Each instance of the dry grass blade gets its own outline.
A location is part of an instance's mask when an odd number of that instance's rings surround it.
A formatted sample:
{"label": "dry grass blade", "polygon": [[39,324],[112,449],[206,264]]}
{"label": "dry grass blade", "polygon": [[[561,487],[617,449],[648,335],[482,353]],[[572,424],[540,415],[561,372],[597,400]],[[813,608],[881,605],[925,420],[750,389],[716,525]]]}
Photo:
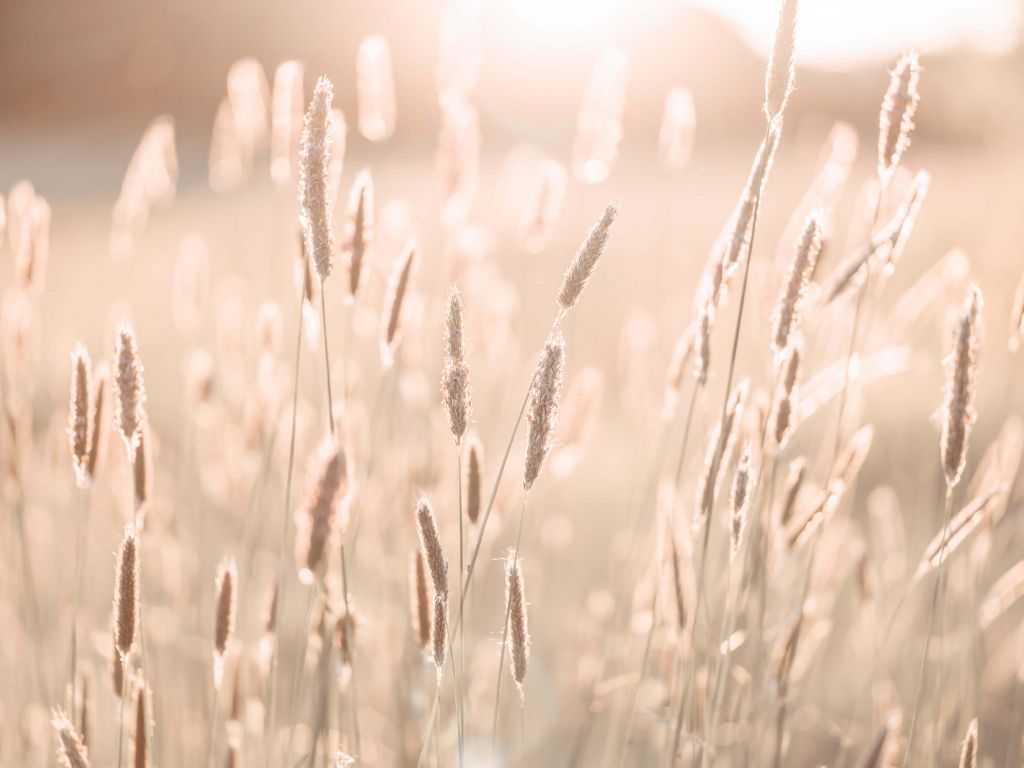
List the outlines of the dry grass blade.
{"label": "dry grass blade", "polygon": [[55,711],[52,715],[52,724],[57,733],[59,744],[58,758],[66,768],[90,768],[91,764],[88,757],[88,750],[82,742],[72,723],[66,714],[60,711]]}
{"label": "dry grass blade", "polygon": [[979,619],[982,630],[990,626],[1024,595],[1024,560],[1021,560],[1009,569],[992,585],[982,603],[979,612]]}
{"label": "dry grass blade", "polygon": [[959,763],[959,768],[977,768],[978,764],[978,718],[973,718],[969,725],[962,746]]}
{"label": "dry grass blade", "polygon": [[958,512],[949,523],[945,537],[940,533],[931,540],[925,550],[914,578],[918,580],[953,555],[964,542],[973,533],[986,521],[993,511],[1002,501],[1007,489],[1004,485],[1000,484],[975,498]]}

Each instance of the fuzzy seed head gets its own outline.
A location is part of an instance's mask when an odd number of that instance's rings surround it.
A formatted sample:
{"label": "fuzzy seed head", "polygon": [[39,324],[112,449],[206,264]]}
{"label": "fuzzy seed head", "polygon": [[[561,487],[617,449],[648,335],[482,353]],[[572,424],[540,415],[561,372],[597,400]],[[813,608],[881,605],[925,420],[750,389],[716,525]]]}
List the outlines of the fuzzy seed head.
{"label": "fuzzy seed head", "polygon": [[439,676],[444,663],[447,644],[448,620],[447,610],[448,608],[447,601],[442,599],[439,595],[435,595],[431,631],[432,654]]}
{"label": "fuzzy seed head", "polygon": [[978,742],[978,718],[973,718],[969,725],[962,746],[959,764],[959,768],[976,768],[978,764],[977,758]]}
{"label": "fuzzy seed head", "polygon": [[65,768],[90,768],[91,764],[88,757],[88,751],[80,738],[67,714],[58,710],[53,712],[51,722],[57,733],[59,743],[58,752],[58,759]]}
{"label": "fuzzy seed head", "polygon": [[427,577],[426,562],[422,550],[418,548],[413,551],[412,564],[411,587],[412,599],[412,614],[415,636],[420,648],[426,651],[430,643],[431,627],[431,609]]}
{"label": "fuzzy seed head", "polygon": [[127,449],[132,451],[141,437],[142,426],[146,419],[145,408],[146,395],[143,378],[143,368],[139,355],[135,335],[130,325],[125,323],[120,327],[115,344],[114,357],[116,364],[116,373],[114,378],[115,404],[114,419]]}
{"label": "fuzzy seed head", "polygon": [[147,730],[148,725],[146,695],[146,687],[143,681],[139,680],[135,687],[135,722],[132,764],[133,768],[149,768],[150,763]]}
{"label": "fuzzy seed head", "polygon": [[880,178],[887,180],[898,165],[903,154],[910,144],[910,133],[914,126],[913,120],[919,101],[918,85],[920,70],[918,56],[915,51],[909,51],[900,57],[892,74],[889,87],[884,97],[880,115],[879,150],[878,164]]}
{"label": "fuzzy seed head", "polygon": [[72,463],[79,488],[86,488],[92,480],[88,470],[88,459],[90,436],[90,403],[89,399],[90,389],[91,363],[88,353],[83,345],[77,343],[72,354],[71,382],[70,387],[68,436],[71,450]]}
{"label": "fuzzy seed head", "polygon": [[330,274],[334,245],[331,204],[331,197],[328,190],[332,137],[331,125],[333,120],[332,104],[333,96],[333,85],[327,77],[321,76],[315,86],[313,97],[306,112],[301,144],[299,194],[301,217],[307,250],[314,262],[321,282]]}
{"label": "fuzzy seed head", "polygon": [[382,360],[387,366],[393,362],[394,352],[399,339],[402,315],[417,257],[417,249],[414,241],[409,241],[403,254],[396,263],[389,280],[385,311],[382,316],[381,351]]}
{"label": "fuzzy seed head", "polygon": [[107,387],[109,376],[106,365],[102,364],[97,369],[93,377],[89,443],[86,462],[86,474],[91,479],[96,477],[99,450],[105,430],[103,418]]}
{"label": "fuzzy seed head", "polygon": [[520,563],[515,557],[514,550],[510,550],[505,562],[506,580],[506,607],[509,617],[509,647],[512,675],[522,694],[522,686],[525,679],[530,648],[530,638],[528,629],[523,577]]}
{"label": "fuzzy seed head", "polygon": [[465,510],[468,521],[473,525],[478,522],[482,508],[482,482],[483,460],[483,447],[475,436],[468,441],[468,452],[466,468],[466,491]]}
{"label": "fuzzy seed head", "polygon": [[219,565],[216,580],[216,602],[214,648],[214,670],[215,686],[219,688],[222,679],[224,659],[234,632],[237,600],[237,567],[234,558],[225,558]]}
{"label": "fuzzy seed head", "polygon": [[797,0],[782,0],[778,23],[766,73],[764,111],[766,117],[771,123],[781,116],[792,90],[795,77],[795,68],[794,64],[797,20]]}
{"label": "fuzzy seed head", "polygon": [[611,226],[617,214],[618,209],[616,201],[611,201],[596,224],[592,227],[565,274],[558,298],[558,304],[563,312],[567,311],[575,305],[593,272],[608,240]]}
{"label": "fuzzy seed head", "polygon": [[749,502],[754,483],[753,476],[751,449],[749,445],[744,449],[735,471],[731,495],[731,525],[730,530],[731,536],[730,559],[734,559],[739,552],[747,523]]}
{"label": "fuzzy seed head", "polygon": [[369,169],[365,169],[358,175],[350,194],[346,226],[346,244],[348,255],[349,279],[349,294],[353,300],[356,295],[369,257],[374,235],[374,186]]}
{"label": "fuzzy seed head", "polygon": [[327,438],[311,462],[308,472],[305,499],[296,512],[296,555],[301,577],[306,583],[311,583],[321,573],[330,542],[347,512],[346,502],[349,485],[346,455],[340,444],[332,438]]}
{"label": "fuzzy seed head", "polygon": [[815,269],[821,249],[821,213],[815,209],[808,216],[797,244],[792,262],[778,294],[772,320],[772,336],[771,345],[774,353],[777,358],[788,344],[792,334],[798,331],[801,315],[801,307],[808,283]]}
{"label": "fuzzy seed head", "polygon": [[971,285],[962,312],[954,327],[953,344],[946,387],[946,398],[941,443],[942,462],[947,485],[951,489],[959,483],[966,462],[967,442],[976,417],[974,409],[983,302],[982,293],[976,285]]}
{"label": "fuzzy seed head", "polygon": [[461,295],[457,287],[453,285],[450,290],[447,303],[444,337],[445,357],[441,385],[442,400],[445,406],[450,428],[457,444],[460,444],[467,428],[472,404],[472,393],[466,356],[463,323],[463,307]]}
{"label": "fuzzy seed head", "polygon": [[436,519],[431,503],[426,496],[421,496],[416,506],[416,523],[420,543],[434,591],[435,597],[447,603],[449,594],[448,571],[448,562],[442,547]]}
{"label": "fuzzy seed head", "polygon": [[137,537],[130,527],[126,526],[120,546],[116,571],[114,605],[116,647],[124,657],[129,654],[133,645],[139,618],[139,558]]}
{"label": "fuzzy seed head", "polygon": [[798,343],[783,350],[783,354],[781,366],[782,376],[776,396],[776,403],[771,426],[771,436],[777,450],[782,450],[786,444],[795,427],[795,418],[796,382],[798,377],[801,353],[801,347]]}
{"label": "fuzzy seed head", "polygon": [[557,425],[565,358],[565,343],[561,332],[555,330],[547,341],[531,386],[527,412],[528,430],[528,439],[524,480],[524,488],[529,490],[537,478],[552,446],[552,436]]}

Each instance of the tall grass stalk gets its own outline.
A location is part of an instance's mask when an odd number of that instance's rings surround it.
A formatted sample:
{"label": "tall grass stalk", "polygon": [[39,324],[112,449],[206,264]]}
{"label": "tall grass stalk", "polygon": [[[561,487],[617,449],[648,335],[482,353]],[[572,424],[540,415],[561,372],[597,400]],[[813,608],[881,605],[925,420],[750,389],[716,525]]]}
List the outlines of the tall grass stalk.
{"label": "tall grass stalk", "polygon": [[[701,553],[693,618],[690,629],[690,644],[692,659],[684,684],[682,697],[678,706],[669,764],[670,768],[676,765],[679,743],[684,720],[684,710],[696,673],[696,648],[694,644],[696,629],[704,596],[707,556],[715,494],[712,487],[707,511],[703,509]],[[734,328],[720,419],[720,435],[725,433],[729,400],[731,395],[745,305],[763,185],[759,185],[755,193],[750,229],[750,235],[747,246],[736,320]],[[771,152],[772,123],[768,122],[763,141],[764,151]],[[720,460],[725,448],[724,441],[717,450],[717,459]]]}
{"label": "tall grass stalk", "polygon": [[285,601],[286,579],[285,543],[288,537],[288,525],[295,452],[299,378],[303,327],[304,292],[301,284],[298,289],[298,311],[293,376],[292,405],[289,450],[282,518],[282,527],[279,538],[277,555],[278,565],[277,585],[278,597],[273,604],[273,624],[276,636],[272,645],[269,671],[268,716],[267,721],[269,725],[266,735],[267,742],[264,747],[265,767],[270,768],[276,748],[276,714],[277,668],[279,653],[281,626],[279,622],[281,605]]}
{"label": "tall grass stalk", "polygon": [[909,766],[913,749],[923,690],[926,678],[927,663],[929,654],[934,620],[939,599],[940,585],[945,568],[947,540],[948,532],[953,510],[953,486],[948,484],[945,496],[944,524],[939,555],[940,560],[936,570],[935,583],[933,588],[925,639],[919,670],[910,726],[907,735],[907,742],[902,763],[903,768]]}
{"label": "tall grass stalk", "polygon": [[[508,639],[508,632],[511,609],[511,602],[507,601],[504,617],[502,637],[498,667],[494,711],[492,725],[490,750],[492,758],[497,742],[497,730],[501,699],[500,698],[502,680],[504,673],[504,662]],[[521,539],[526,512],[529,489],[524,492],[512,562],[519,563]]]}

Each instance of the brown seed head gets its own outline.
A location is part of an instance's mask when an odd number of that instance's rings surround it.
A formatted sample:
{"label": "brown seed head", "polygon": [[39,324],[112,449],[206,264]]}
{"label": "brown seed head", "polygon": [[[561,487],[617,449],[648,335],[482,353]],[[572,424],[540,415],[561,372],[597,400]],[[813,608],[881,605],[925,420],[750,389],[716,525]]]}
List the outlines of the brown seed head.
{"label": "brown seed head", "polygon": [[910,133],[914,126],[913,119],[919,100],[919,94],[917,89],[920,71],[918,56],[915,51],[909,51],[900,57],[892,74],[889,87],[884,98],[880,115],[879,151],[878,164],[880,177],[887,182],[910,143]]}
{"label": "brown seed head", "polygon": [[413,553],[411,570],[412,616],[416,640],[421,648],[425,651],[430,643],[431,623],[431,611],[425,559],[421,548],[416,548]]}
{"label": "brown seed head", "polygon": [[982,293],[976,285],[971,285],[962,312],[955,325],[953,337],[953,347],[947,380],[945,409],[941,445],[942,460],[947,486],[951,489],[959,483],[966,462],[967,442],[976,417],[974,407],[980,338],[981,314],[983,306]]}
{"label": "brown seed head", "polygon": [[343,602],[335,625],[335,644],[341,664],[346,667],[351,667],[352,659],[352,650],[354,646],[356,633],[358,625],[357,616],[354,611],[351,616],[346,609]]}
{"label": "brown seed head", "polygon": [[134,449],[132,465],[133,471],[133,481],[136,509],[141,508],[150,499],[152,482],[152,454],[149,444],[149,427],[144,425]]}
{"label": "brown seed head", "polygon": [[231,640],[235,626],[237,587],[237,568],[234,558],[225,558],[219,565],[216,580],[216,589],[217,599],[216,603],[214,643],[215,657],[223,660]]}
{"label": "brown seed head", "polygon": [[87,351],[83,345],[76,344],[72,356],[72,364],[70,390],[68,436],[71,450],[72,462],[78,486],[84,489],[92,481],[88,471],[88,456],[90,437],[90,404],[89,400],[90,388],[91,362]]}
{"label": "brown seed head", "polygon": [[97,368],[93,377],[93,390],[90,421],[91,425],[86,465],[86,473],[89,478],[95,478],[100,447],[105,430],[104,407],[109,376],[106,365],[102,364]]}
{"label": "brown seed head", "polygon": [[313,96],[306,113],[301,145],[299,195],[301,210],[301,218],[307,249],[316,266],[321,281],[325,280],[331,271],[334,241],[331,206],[328,185],[332,138],[332,111],[333,85],[327,77],[321,75],[316,84]]}
{"label": "brown seed head", "polygon": [[324,441],[309,467],[304,501],[296,511],[296,556],[300,571],[300,577],[309,584],[321,572],[331,539],[338,528],[344,526],[344,518],[347,514],[346,499],[349,487],[347,462],[345,453],[339,442],[329,437]]}
{"label": "brown seed head", "polygon": [[738,383],[728,401],[724,423],[719,422],[709,443],[705,459],[705,466],[698,490],[698,498],[700,514],[705,519],[712,510],[721,468],[729,463],[729,458],[738,433],[747,394],[749,390],[749,379],[745,378]]}
{"label": "brown seed head", "polygon": [[431,628],[432,654],[439,675],[444,663],[447,644],[448,618],[447,613],[447,602],[438,595],[434,597],[433,618]]}
{"label": "brown seed head", "polygon": [[441,383],[442,400],[446,409],[450,428],[457,444],[461,442],[467,428],[472,405],[472,393],[466,356],[463,323],[463,308],[461,294],[454,284],[450,289],[447,304],[444,338],[445,357]]}
{"label": "brown seed head", "polygon": [[417,503],[416,512],[416,521],[418,534],[421,547],[434,590],[435,598],[447,603],[449,594],[448,573],[448,563],[443,551],[435,517],[430,501],[426,496],[421,496]]}
{"label": "brown seed head", "polygon": [[724,242],[719,265],[716,269],[721,271],[712,282],[714,286],[711,297],[711,304],[717,308],[725,292],[724,288],[741,264],[749,247],[754,213],[760,201],[781,133],[781,121],[771,123],[768,134],[760,145],[747,181],[738,205],[731,219],[729,234]]}
{"label": "brown seed head", "polygon": [[530,638],[528,629],[523,577],[520,563],[515,557],[514,550],[510,550],[505,562],[506,580],[506,608],[509,615],[509,647],[512,675],[522,694],[522,687],[527,670],[527,664],[530,648]]}
{"label": "brown seed head", "polygon": [[797,0],[782,0],[778,24],[766,74],[765,90],[764,113],[770,123],[781,116],[792,90],[795,77],[795,69],[794,65],[797,18]]}
{"label": "brown seed head", "polygon": [[795,427],[795,418],[796,383],[799,371],[801,348],[801,344],[796,344],[784,349],[781,368],[782,376],[776,395],[776,403],[772,421],[772,428],[771,435],[777,450],[782,450],[786,444]]}
{"label": "brown seed head", "polygon": [[482,487],[483,449],[478,439],[473,435],[468,442],[468,452],[466,468],[466,493],[465,510],[468,521],[472,524],[476,524],[479,519],[482,507]]}
{"label": "brown seed head", "polygon": [[527,411],[528,429],[528,440],[524,479],[524,486],[528,491],[535,481],[551,448],[552,436],[557,424],[565,357],[565,343],[561,332],[557,330],[548,338],[532,382]]}
{"label": "brown seed head", "polygon": [[139,618],[139,570],[138,545],[136,536],[129,526],[126,526],[120,546],[116,571],[114,605],[116,646],[122,655],[127,656],[130,652],[133,645]]}
{"label": "brown seed head", "polygon": [[124,323],[119,330],[115,344],[114,357],[116,364],[116,374],[114,378],[115,402],[114,419],[128,450],[132,451],[140,438],[143,424],[145,420],[145,407],[146,396],[143,378],[143,367],[140,360],[134,332],[129,324]]}
{"label": "brown seed head", "polygon": [[144,681],[139,679],[135,687],[135,718],[134,741],[132,763],[133,768],[148,768],[150,763],[147,733],[148,722],[147,718],[146,689]]}
{"label": "brown seed head", "polygon": [[751,448],[748,444],[744,449],[735,471],[731,495],[730,559],[734,559],[740,550],[749,512],[749,502],[754,483],[751,452]]}
{"label": "brown seed head", "polygon": [[88,750],[82,742],[71,721],[63,711],[55,710],[52,714],[51,722],[57,733],[59,743],[58,754],[58,759],[65,768],[90,768],[91,764],[88,757]]}
{"label": "brown seed head", "polygon": [[978,718],[973,718],[969,725],[963,742],[959,764],[959,768],[975,768],[978,764],[977,758],[978,742]]}
{"label": "brown seed head", "polygon": [[791,264],[778,294],[772,320],[773,325],[771,345],[777,359],[789,343],[791,336],[797,332],[799,327],[802,301],[810,278],[814,271],[821,248],[821,213],[813,209],[807,218],[801,235],[798,241]]}
{"label": "brown seed head", "polygon": [[592,274],[608,240],[611,226],[617,214],[617,201],[610,201],[598,222],[592,227],[565,274],[558,296],[558,303],[563,313],[575,305]]}
{"label": "brown seed head", "polygon": [[349,273],[349,296],[354,299],[361,283],[361,278],[370,254],[374,233],[374,189],[370,169],[364,169],[356,179],[350,194],[346,227],[346,233]]}
{"label": "brown seed head", "polygon": [[393,361],[394,351],[398,341],[403,310],[410,285],[412,274],[415,267],[417,250],[415,241],[409,241],[402,255],[396,263],[389,280],[388,293],[382,320],[381,356],[385,364],[389,365]]}

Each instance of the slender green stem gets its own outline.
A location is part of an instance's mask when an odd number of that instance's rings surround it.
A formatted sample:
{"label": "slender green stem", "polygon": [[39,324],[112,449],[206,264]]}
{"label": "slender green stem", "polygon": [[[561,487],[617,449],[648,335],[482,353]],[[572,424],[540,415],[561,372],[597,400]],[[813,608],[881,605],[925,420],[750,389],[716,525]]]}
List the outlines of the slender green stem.
{"label": "slender green stem", "polygon": [[[486,529],[494,504],[498,490],[516,434],[520,425],[528,403],[533,384],[537,374],[535,370],[523,399],[521,407],[504,452],[478,532],[474,550],[466,571],[463,593],[460,599],[460,625],[462,611],[470,586]],[[560,310],[556,317],[552,327],[552,331],[558,328],[564,316],[564,310]]]}
{"label": "slender green stem", "polygon": [[[299,292],[298,311],[294,365],[292,407],[288,464],[283,505],[282,527],[278,542],[278,550],[277,554],[278,566],[277,586],[278,598],[274,601],[273,624],[275,633],[280,635],[280,618],[281,606],[285,599],[286,581],[285,541],[288,537],[289,510],[291,495],[296,437],[296,422],[299,380],[299,372],[302,340],[304,295],[301,286]],[[277,671],[279,642],[275,640],[272,645],[269,672],[270,684],[268,714],[267,743],[264,750],[266,768],[271,768],[275,751]]]}
{"label": "slender green stem", "polygon": [[118,747],[118,754],[117,767],[121,768],[123,764],[123,750],[125,709],[127,708],[127,678],[128,656],[126,653],[121,659],[122,669],[120,699],[118,710],[119,714],[118,735],[117,739]]}
{"label": "slender green stem", "polygon": [[[293,709],[301,698],[301,684],[303,680],[309,646],[309,631],[316,594],[319,587],[319,582],[309,589],[305,622],[302,626],[302,649],[292,673],[289,702]],[[295,731],[294,722],[289,729],[289,733],[285,755],[285,762],[290,761]]]}
{"label": "slender green stem", "polygon": [[429,750],[430,736],[434,731],[436,724],[439,709],[441,694],[441,683],[440,678],[438,678],[435,698],[428,721],[426,733],[423,742],[416,764],[416,768],[420,768]]}
{"label": "slender green stem", "polygon": [[[351,613],[349,602],[349,592],[344,539],[342,538],[340,553],[343,598],[346,614],[344,621],[349,632],[350,672],[352,691],[350,706],[353,720],[353,734],[356,753],[360,754],[360,737],[357,713],[355,646]],[[331,438],[336,440],[336,427],[334,417],[328,329],[326,311],[326,293],[323,279],[321,279],[321,289],[320,293],[322,316],[327,407]]]}
{"label": "slender green stem", "polygon": [[335,438],[335,421],[333,411],[333,406],[334,402],[333,398],[331,380],[331,372],[328,337],[328,329],[326,313],[326,294],[324,280],[321,278],[321,289],[320,293],[322,316],[322,330],[324,345],[326,391],[328,418],[331,438]]}
{"label": "slender green stem", "polygon": [[345,618],[347,633],[349,640],[349,662],[350,672],[349,679],[351,687],[350,707],[355,751],[357,756],[361,755],[361,742],[357,705],[357,699],[356,655],[354,626],[349,601],[349,593],[347,569],[345,546],[342,540],[340,551],[340,562],[343,594],[346,614]]}
{"label": "slender green stem", "polygon": [[[504,615],[503,631],[499,659],[496,689],[495,704],[492,724],[491,743],[491,750],[492,756],[496,745],[497,728],[500,705],[500,696],[505,654],[507,645],[507,640],[511,606],[511,602],[506,598],[506,609]],[[513,563],[518,563],[522,533],[527,504],[528,490],[525,490],[519,520],[516,542],[513,557]]]}
{"label": "slender green stem", "polygon": [[[619,762],[620,766],[625,764],[634,727],[635,715],[639,700],[640,689],[644,681],[655,629],[655,623],[653,619],[648,630],[638,676],[626,721],[626,732],[622,751]],[[674,476],[674,487],[677,494],[681,483],[682,471],[685,462],[692,422],[699,386],[695,384],[692,390],[686,414],[680,450]],[[660,578],[656,584],[652,608],[652,617],[656,610],[660,589]]]}
{"label": "slender green stem", "polygon": [[211,723],[207,758],[206,762],[207,768],[213,768],[215,744],[219,715],[219,708],[220,684],[215,684],[214,690],[213,703],[211,713]]}
{"label": "slender green stem", "polygon": [[[703,522],[703,535],[694,614],[690,635],[692,662],[688,667],[688,673],[678,711],[671,755],[669,759],[670,768],[675,768],[684,717],[684,710],[696,671],[696,648],[694,643],[696,627],[703,598],[708,545],[710,537],[710,521],[713,510],[715,493],[712,487],[706,509],[702,510]],[[728,413],[728,404],[732,388],[745,305],[761,198],[761,186],[755,192],[751,223],[750,237],[747,246],[737,316],[735,323],[720,419],[719,434],[724,434]],[[771,122],[766,127],[763,143],[766,151],[771,137]],[[715,462],[720,462],[725,443],[720,442],[716,450]]]}
{"label": "slender green stem", "polygon": [[911,722],[907,737],[907,742],[902,764],[906,768],[910,763],[925,680],[933,626],[945,564],[948,532],[953,508],[953,487],[947,484],[944,515],[945,519],[939,555],[940,560],[937,569],[935,584],[933,589],[925,640],[918,677],[917,685]]}
{"label": "slender green stem", "polygon": [[456,460],[458,503],[459,538],[459,614],[458,618],[460,649],[460,676],[462,688],[456,690],[457,715],[460,725],[459,757],[461,766],[464,760],[464,744],[465,732],[464,701],[465,691],[468,687],[465,677],[465,656],[466,652],[465,637],[464,610],[462,596],[464,590],[463,581],[465,571],[464,562],[463,500],[462,483],[463,446],[461,438],[457,440]]}
{"label": "slender green stem", "polygon": [[[848,397],[851,362],[853,357],[856,352],[864,301],[867,294],[872,274],[870,257],[864,265],[865,275],[859,289],[853,320],[850,339],[844,367],[843,383],[839,401],[832,463],[833,467],[841,449],[843,437],[843,420]],[[880,180],[879,191],[868,235],[869,243],[873,240],[874,234],[887,184],[884,180]]]}
{"label": "slender green stem", "polygon": [[85,536],[86,526],[85,519],[88,509],[87,489],[78,488],[78,506],[76,524],[75,566],[74,572],[75,576],[72,588],[74,595],[72,609],[70,674],[70,710],[73,716],[77,711],[77,656],[78,614],[85,555]]}

